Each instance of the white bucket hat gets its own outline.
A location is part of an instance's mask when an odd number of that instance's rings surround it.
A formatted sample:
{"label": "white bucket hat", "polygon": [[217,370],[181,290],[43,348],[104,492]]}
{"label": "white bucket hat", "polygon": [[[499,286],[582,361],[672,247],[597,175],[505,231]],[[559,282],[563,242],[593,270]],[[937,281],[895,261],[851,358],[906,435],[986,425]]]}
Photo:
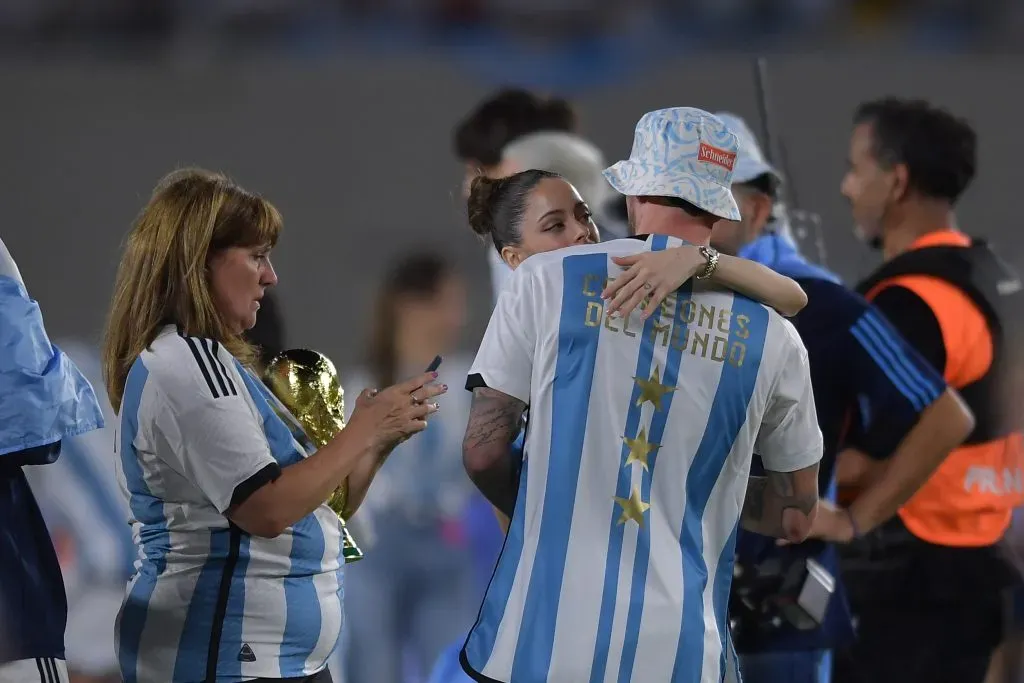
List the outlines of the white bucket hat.
{"label": "white bucket hat", "polygon": [[738,150],[738,139],[720,119],[703,110],[687,107],[660,109],[646,114],[637,123],[630,159],[615,164],[604,171],[604,175],[613,188],[623,195],[669,197],[682,199],[718,217],[735,221],[740,220],[740,212],[730,188]]}

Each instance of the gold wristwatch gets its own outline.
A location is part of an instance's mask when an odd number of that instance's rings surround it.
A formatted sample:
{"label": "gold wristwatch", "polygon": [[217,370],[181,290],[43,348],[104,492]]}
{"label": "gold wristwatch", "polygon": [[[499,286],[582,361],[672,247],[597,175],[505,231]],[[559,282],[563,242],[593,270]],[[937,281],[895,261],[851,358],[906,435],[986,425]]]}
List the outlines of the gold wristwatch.
{"label": "gold wristwatch", "polygon": [[694,277],[699,280],[708,280],[713,274],[717,267],[719,259],[719,253],[715,248],[708,246],[702,245],[698,247],[699,252],[707,261],[705,269]]}

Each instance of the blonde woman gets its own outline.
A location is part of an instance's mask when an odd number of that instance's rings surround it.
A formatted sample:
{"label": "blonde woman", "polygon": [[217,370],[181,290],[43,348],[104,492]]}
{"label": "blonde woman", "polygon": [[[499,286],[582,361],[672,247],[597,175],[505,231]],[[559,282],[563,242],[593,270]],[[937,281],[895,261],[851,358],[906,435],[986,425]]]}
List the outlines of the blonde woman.
{"label": "blonde woman", "polygon": [[362,499],[375,469],[399,441],[422,430],[437,407],[432,399],[446,390],[428,373],[378,392],[363,391],[344,431],[318,451],[276,414],[274,398],[249,369],[256,353],[241,337],[255,323],[263,294],[278,281],[269,257],[281,229],[281,216],[269,202],[210,172],[190,170],[171,174],[160,183],[129,234],[119,269],[103,347],[104,380],[119,423],[115,441],[121,482],[128,495],[139,556],[116,627],[120,668],[124,683],[143,681],[331,681],[325,662],[337,643],[341,625],[341,540],[338,518],[323,502],[347,478],[353,511]]}

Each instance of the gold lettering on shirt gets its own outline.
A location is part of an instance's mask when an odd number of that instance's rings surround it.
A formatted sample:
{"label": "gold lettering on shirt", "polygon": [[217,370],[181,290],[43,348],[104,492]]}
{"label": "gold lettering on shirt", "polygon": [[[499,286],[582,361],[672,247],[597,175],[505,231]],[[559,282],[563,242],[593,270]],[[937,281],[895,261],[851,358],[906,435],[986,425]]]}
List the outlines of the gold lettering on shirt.
{"label": "gold lettering on shirt", "polygon": [[608,334],[619,335],[632,339],[641,336],[637,333],[643,331],[644,341],[660,348],[668,347],[691,356],[719,363],[728,363],[734,367],[742,367],[747,352],[746,343],[750,336],[750,318],[745,314],[734,315],[732,309],[695,302],[689,295],[678,301],[679,293],[673,293],[666,297],[648,320],[642,320],[640,314],[649,303],[649,296],[627,317],[607,315],[608,302],[601,300],[600,295],[610,278],[595,274],[587,274],[583,279],[581,293],[588,299],[582,323],[589,328],[604,327]]}

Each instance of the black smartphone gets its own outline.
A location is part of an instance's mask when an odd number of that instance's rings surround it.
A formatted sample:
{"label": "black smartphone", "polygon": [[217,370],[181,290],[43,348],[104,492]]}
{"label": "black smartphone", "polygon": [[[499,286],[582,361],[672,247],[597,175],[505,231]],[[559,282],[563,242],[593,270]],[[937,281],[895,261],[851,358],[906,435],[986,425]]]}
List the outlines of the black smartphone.
{"label": "black smartphone", "polygon": [[427,368],[424,372],[433,372],[437,371],[443,360],[442,356],[438,355],[434,359]]}

